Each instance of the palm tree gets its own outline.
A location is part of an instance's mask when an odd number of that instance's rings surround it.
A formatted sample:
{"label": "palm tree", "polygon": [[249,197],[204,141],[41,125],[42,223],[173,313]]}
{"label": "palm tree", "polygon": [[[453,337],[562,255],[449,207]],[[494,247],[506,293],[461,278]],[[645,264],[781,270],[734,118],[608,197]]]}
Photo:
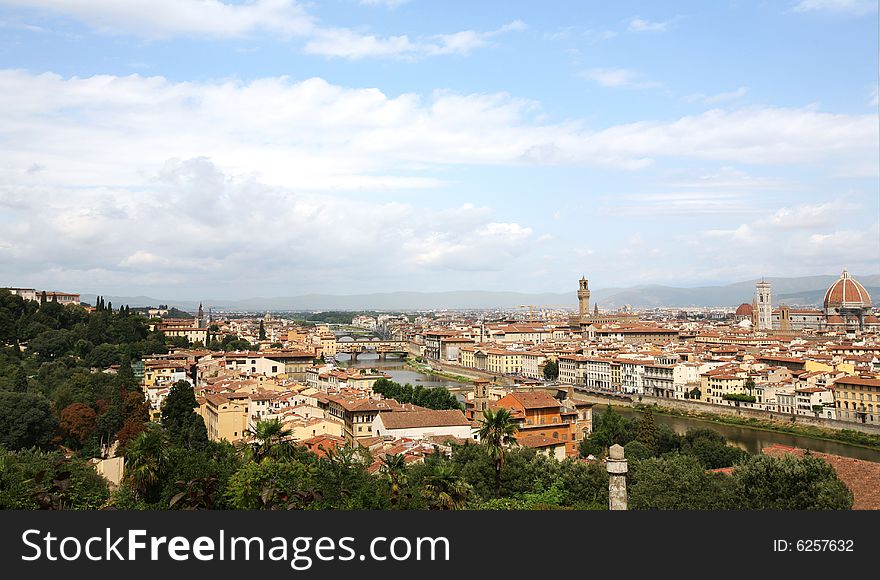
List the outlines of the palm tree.
{"label": "palm tree", "polygon": [[271,420],[259,421],[250,433],[254,436],[255,441],[252,445],[255,460],[259,463],[265,458],[270,456],[279,459],[289,456],[291,449],[283,439],[290,433],[278,418]]}
{"label": "palm tree", "polygon": [[404,454],[397,454],[383,456],[381,470],[390,483],[390,499],[392,506],[396,507],[400,501],[400,494],[401,486],[406,484],[406,464]]}
{"label": "palm tree", "polygon": [[162,477],[169,468],[170,459],[168,439],[163,430],[157,426],[148,428],[129,443],[125,450],[125,479],[130,482],[138,496],[142,496],[159,483]]}
{"label": "palm tree", "polygon": [[486,445],[487,451],[495,463],[495,479],[496,497],[501,498],[501,472],[504,464],[505,448],[516,443],[517,424],[508,410],[503,408],[494,413],[490,408],[484,411],[479,434],[481,442]]}
{"label": "palm tree", "polygon": [[456,474],[454,465],[450,463],[439,463],[435,468],[434,472],[424,478],[422,494],[431,510],[458,510],[463,509],[472,490],[471,486]]}

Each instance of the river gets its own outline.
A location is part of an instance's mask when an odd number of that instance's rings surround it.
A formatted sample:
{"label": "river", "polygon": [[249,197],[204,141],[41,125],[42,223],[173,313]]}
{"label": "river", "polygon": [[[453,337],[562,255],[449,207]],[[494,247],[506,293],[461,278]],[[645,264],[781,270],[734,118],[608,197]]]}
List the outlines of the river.
{"label": "river", "polygon": [[350,357],[346,354],[339,354],[338,361],[353,368],[366,368],[379,370],[391,376],[391,380],[401,384],[409,383],[414,386],[419,385],[426,387],[445,387],[452,388],[466,385],[449,379],[421,373],[415,371],[405,365],[405,359],[389,355],[387,360],[379,361],[377,354],[358,354],[358,360],[354,365],[350,365]]}
{"label": "river", "polygon": [[[866,460],[880,462],[880,451],[847,444],[842,442],[823,440],[797,435],[760,430],[737,426],[715,423],[687,417],[670,416],[654,413],[655,423],[667,425],[680,435],[692,429],[707,428],[719,432],[731,443],[753,454],[760,453],[763,448],[775,444]],[[627,418],[636,418],[641,416],[641,412],[630,408],[614,407],[615,412]],[[598,403],[594,408],[594,414],[601,415],[606,406]]]}

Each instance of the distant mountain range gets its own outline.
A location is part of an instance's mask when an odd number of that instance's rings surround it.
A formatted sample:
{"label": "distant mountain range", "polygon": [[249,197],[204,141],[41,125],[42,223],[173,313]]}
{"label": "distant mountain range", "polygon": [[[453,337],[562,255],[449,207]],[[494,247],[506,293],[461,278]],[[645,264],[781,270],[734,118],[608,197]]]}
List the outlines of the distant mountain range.
{"label": "distant mountain range", "polygon": [[[398,292],[340,296],[323,294],[310,294],[290,297],[254,298],[239,300],[204,299],[205,308],[246,311],[378,310],[481,309],[503,308],[508,309],[530,304],[540,307],[577,307],[576,291],[574,287],[570,293],[530,293],[475,291],[431,292]],[[688,288],[654,285],[592,290],[591,306],[598,302],[600,309],[614,309],[627,304],[637,308],[664,307],[733,307],[753,300],[755,279],[722,286],[709,286]],[[765,278],[772,286],[774,304],[785,303],[791,305],[820,306],[825,291],[839,276],[811,276],[795,278]],[[200,302],[143,296],[104,296],[105,300],[117,306],[126,305],[137,307],[165,304],[194,312]],[[880,296],[880,275],[855,276],[874,298]],[[82,294],[82,301],[94,304],[95,294]]]}

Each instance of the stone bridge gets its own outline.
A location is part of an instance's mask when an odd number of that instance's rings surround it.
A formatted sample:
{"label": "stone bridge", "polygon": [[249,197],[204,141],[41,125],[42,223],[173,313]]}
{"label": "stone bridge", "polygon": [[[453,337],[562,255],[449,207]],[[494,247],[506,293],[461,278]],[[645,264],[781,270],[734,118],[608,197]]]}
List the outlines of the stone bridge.
{"label": "stone bridge", "polygon": [[366,353],[376,353],[380,360],[385,360],[388,354],[396,354],[405,356],[409,354],[409,343],[406,341],[382,340],[359,340],[343,341],[337,341],[336,350],[337,354],[350,354],[352,362],[356,362],[359,354]]}

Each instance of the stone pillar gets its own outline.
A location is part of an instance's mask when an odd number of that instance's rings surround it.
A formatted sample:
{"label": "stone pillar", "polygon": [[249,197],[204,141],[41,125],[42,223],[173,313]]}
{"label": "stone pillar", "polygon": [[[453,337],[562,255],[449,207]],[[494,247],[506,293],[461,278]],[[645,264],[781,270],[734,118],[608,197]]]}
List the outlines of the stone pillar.
{"label": "stone pillar", "polygon": [[387,356],[387,353],[383,352],[379,352],[378,355],[378,359],[379,361],[383,361],[386,360]]}
{"label": "stone pillar", "polygon": [[628,462],[624,457],[624,448],[616,443],[610,449],[609,456],[606,461],[606,468],[609,475],[609,510],[627,510],[628,498],[626,484],[626,475],[628,471]]}
{"label": "stone pillar", "polygon": [[358,352],[354,350],[350,353],[350,362],[353,364],[357,362],[358,356]]}

